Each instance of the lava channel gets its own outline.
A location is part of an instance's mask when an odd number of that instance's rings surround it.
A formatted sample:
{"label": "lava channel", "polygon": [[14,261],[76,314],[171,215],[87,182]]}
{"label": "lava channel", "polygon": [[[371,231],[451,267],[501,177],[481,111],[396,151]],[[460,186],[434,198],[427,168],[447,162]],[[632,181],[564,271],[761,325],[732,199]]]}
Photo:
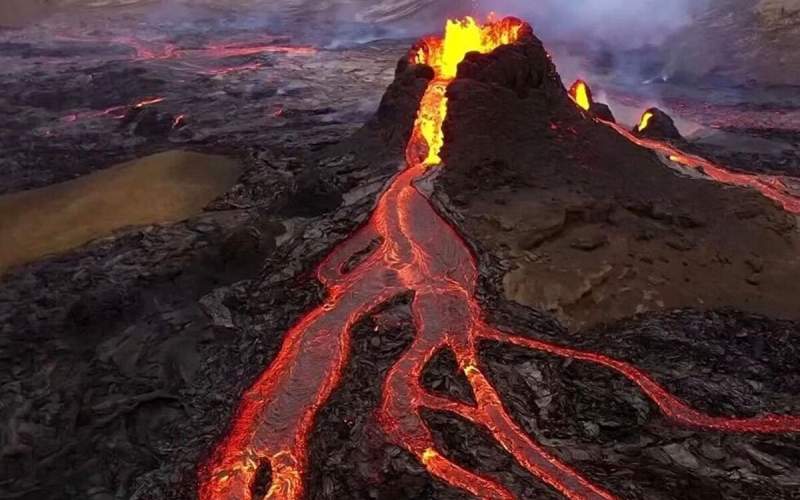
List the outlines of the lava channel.
{"label": "lava channel", "polygon": [[[789,188],[783,176],[737,172],[695,155],[683,151],[668,143],[637,136],[627,130],[619,124],[598,119],[598,121],[611,127],[630,141],[640,146],[661,154],[665,156],[671,161],[686,167],[696,169],[715,181],[720,183],[750,188],[758,191],[764,196],[780,204],[784,210],[791,213],[800,214],[800,197]],[[638,130],[644,130],[653,115],[645,111],[638,126]]]}
{"label": "lava channel", "polygon": [[[481,498],[511,499],[513,494],[497,482],[469,471],[440,454],[420,413],[424,408],[455,413],[486,429],[523,467],[568,498],[613,498],[612,494],[557,459],[523,431],[506,411],[499,396],[480,369],[476,346],[481,339],[497,340],[568,358],[588,361],[610,368],[637,384],[664,414],[677,424],[723,431],[772,433],[800,431],[800,417],[770,415],[749,419],[727,419],[706,415],[686,405],[639,369],[627,363],[594,353],[576,350],[502,332],[486,324],[475,296],[477,273],[476,262],[466,243],[415,187],[413,182],[439,163],[443,123],[447,110],[446,88],[455,77],[458,63],[471,51],[486,52],[533,35],[529,26],[514,18],[480,25],[470,18],[460,21],[449,21],[443,38],[427,38],[411,56],[411,63],[430,65],[436,74],[423,97],[406,155],[407,165],[382,194],[368,222],[320,263],[316,275],[328,290],[328,298],[290,329],[276,358],[244,394],[228,435],[221,441],[199,473],[199,496],[203,499],[250,499],[259,464],[269,462],[272,480],[266,499],[302,499],[308,456],[307,439],[316,414],[340,382],[349,356],[351,327],[373,308],[400,294],[414,292],[412,310],[416,331],[413,343],[387,375],[377,419],[390,440],[415,455],[434,477]],[[429,359],[441,348],[452,349],[475,394],[475,406],[431,394],[421,386],[420,375]],[[383,243],[355,268],[345,270],[345,263],[379,239]]]}
{"label": "lava channel", "polygon": [[[620,124],[594,116],[594,120],[611,128],[634,144],[657,153],[682,166],[697,170],[709,178],[719,183],[755,189],[764,196],[780,204],[783,209],[789,213],[800,214],[800,196],[789,187],[784,176],[777,175],[755,174],[734,171],[733,169],[717,164],[699,156],[685,152],[673,145],[666,142],[635,135]],[[593,111],[594,104],[591,91],[587,83],[582,80],[577,80],[570,89],[570,96],[577,106],[584,111]],[[648,110],[643,113],[636,127],[637,131],[642,132],[649,126],[654,114]]]}

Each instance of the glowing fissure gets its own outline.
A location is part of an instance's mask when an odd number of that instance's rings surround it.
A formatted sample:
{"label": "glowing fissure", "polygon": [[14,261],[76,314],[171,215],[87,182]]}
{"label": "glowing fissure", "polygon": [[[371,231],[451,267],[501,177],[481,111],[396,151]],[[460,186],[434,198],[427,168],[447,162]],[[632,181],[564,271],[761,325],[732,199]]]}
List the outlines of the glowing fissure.
{"label": "glowing fissure", "polygon": [[106,116],[110,116],[117,119],[121,119],[125,117],[125,111],[130,108],[136,109],[140,109],[160,103],[167,99],[163,97],[151,98],[143,99],[131,105],[124,105],[111,107],[101,111],[95,111],[79,113],[73,113],[62,118],[62,120],[68,123],[73,123],[83,119],[96,118]]}
{"label": "glowing fissure", "polygon": [[[350,328],[373,308],[400,294],[414,291],[412,310],[416,332],[412,345],[388,372],[377,417],[388,439],[415,455],[430,473],[446,483],[482,498],[514,498],[501,484],[459,466],[441,454],[419,412],[424,408],[455,413],[486,429],[522,466],[568,498],[613,498],[609,494],[542,448],[515,423],[479,367],[477,345],[481,339],[497,340],[605,366],[635,382],[668,417],[681,424],[723,430],[750,432],[783,432],[800,430],[800,417],[767,416],[753,419],[724,419],[704,415],[677,399],[642,371],[620,360],[507,334],[485,324],[475,294],[477,271],[474,257],[461,237],[434,209],[413,184],[438,158],[446,104],[442,104],[447,85],[454,78],[456,65],[452,50],[462,58],[473,47],[482,53],[516,40],[523,23],[509,19],[480,26],[472,20],[448,23],[445,39],[427,39],[412,62],[430,64],[436,73],[423,98],[407,152],[408,164],[382,194],[368,223],[332,251],[317,269],[317,277],[329,292],[326,301],[305,315],[286,335],[280,353],[243,396],[229,432],[199,473],[201,499],[251,499],[253,482],[260,462],[268,461],[273,479],[266,498],[297,499],[303,496],[307,457],[307,438],[317,412],[339,384],[349,356]],[[473,406],[428,393],[421,385],[421,374],[429,359],[441,348],[451,348],[473,389],[477,403]],[[346,272],[343,265],[377,239],[383,243],[355,268]],[[458,41],[458,49],[448,49],[450,35]]]}
{"label": "glowing fissure", "polygon": [[222,59],[223,58],[245,56],[272,53],[307,56],[317,54],[317,49],[311,46],[277,44],[281,39],[273,37],[258,37],[262,39],[245,43],[219,43],[190,48],[180,48],[174,43],[158,40],[147,40],[132,36],[117,35],[106,39],[95,35],[67,33],[56,33],[55,38],[61,41],[72,41],[102,43],[109,42],[128,46],[135,51],[134,60],[162,60],[179,59],[189,56],[209,57]]}

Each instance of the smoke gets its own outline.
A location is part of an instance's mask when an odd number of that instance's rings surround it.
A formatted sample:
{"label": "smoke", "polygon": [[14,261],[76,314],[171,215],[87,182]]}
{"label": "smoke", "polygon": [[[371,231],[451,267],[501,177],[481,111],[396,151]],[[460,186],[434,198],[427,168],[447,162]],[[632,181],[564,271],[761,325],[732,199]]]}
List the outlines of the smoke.
{"label": "smoke", "polygon": [[556,40],[575,40],[615,47],[619,50],[634,49],[649,45],[660,45],[671,35],[690,24],[694,15],[706,4],[707,0],[573,0],[569,1],[557,0],[479,0],[480,9],[494,11],[502,15],[515,15],[530,21],[541,38]]}
{"label": "smoke", "polygon": [[566,84],[580,78],[590,82],[598,100],[608,102],[621,122],[636,123],[643,107],[657,106],[670,111],[670,106],[661,98],[666,86],[658,84],[673,80],[669,62],[673,56],[670,40],[691,26],[713,0],[478,0],[476,11],[481,12],[495,11],[499,16],[513,15],[524,19],[531,23],[538,37],[542,39],[556,62],[559,72]]}
{"label": "smoke", "polygon": [[711,0],[396,0],[270,0],[274,9],[298,14],[318,36],[322,33],[320,25],[326,25],[330,46],[348,45],[374,38],[412,38],[440,30],[446,18],[471,13],[479,17],[493,11],[500,16],[513,15],[529,21],[554,56],[565,78],[594,75],[613,72],[632,81],[646,81],[670,76],[664,74],[665,51],[659,49],[669,38],[690,25],[698,12],[704,9]]}

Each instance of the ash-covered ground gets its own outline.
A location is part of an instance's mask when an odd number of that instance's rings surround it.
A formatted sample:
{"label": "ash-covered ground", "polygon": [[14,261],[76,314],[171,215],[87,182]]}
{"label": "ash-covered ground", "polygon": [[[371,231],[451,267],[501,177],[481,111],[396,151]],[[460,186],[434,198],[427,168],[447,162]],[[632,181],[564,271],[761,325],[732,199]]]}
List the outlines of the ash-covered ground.
{"label": "ash-covered ground", "polygon": [[[177,149],[227,156],[242,165],[239,180],[195,215],[180,221],[125,228],[59,255],[36,256],[0,276],[0,498],[45,499],[194,498],[199,465],[226,430],[241,394],[279,349],[283,334],[323,293],[313,276],[314,265],[368,216],[378,193],[403,163],[402,155],[425,78],[395,79],[395,68],[411,40],[380,40],[385,33],[362,27],[366,42],[341,44],[334,31],[250,26],[232,18],[207,17],[184,23],[146,24],[135,16],[84,20],[80,25],[55,19],[45,25],[1,32],[0,193],[7,195],[57,184],[154,153]],[[692,406],[715,415],[748,417],[764,413],[798,414],[800,309],[797,219],[755,193],[682,176],[666,168],[653,154],[625,143],[611,131],[583,119],[556,85],[544,99],[536,89],[507,88],[514,68],[457,82],[451,92],[444,171],[435,179],[432,198],[474,248],[481,268],[481,299],[493,324],[524,334],[611,355],[635,363]],[[629,381],[604,368],[494,343],[481,345],[481,363],[518,423],[557,456],[615,494],[628,498],[794,498],[800,490],[800,443],[796,435],[740,435],[679,428],[667,420]],[[413,337],[407,301],[396,299],[357,324],[345,381],[318,416],[310,443],[309,498],[464,498],[465,494],[433,480],[413,457],[387,442],[373,418],[384,375]],[[673,86],[665,90],[686,122],[713,126],[692,147],[738,169],[796,175],[800,166],[796,95],[768,89],[739,92]],[[481,430],[445,413],[425,415],[443,452],[465,466],[502,482],[520,498],[550,498],[558,495],[522,469]],[[427,367],[422,380],[433,391],[468,401],[473,396],[445,351]],[[635,87],[609,83],[605,91],[642,108],[647,104]]]}

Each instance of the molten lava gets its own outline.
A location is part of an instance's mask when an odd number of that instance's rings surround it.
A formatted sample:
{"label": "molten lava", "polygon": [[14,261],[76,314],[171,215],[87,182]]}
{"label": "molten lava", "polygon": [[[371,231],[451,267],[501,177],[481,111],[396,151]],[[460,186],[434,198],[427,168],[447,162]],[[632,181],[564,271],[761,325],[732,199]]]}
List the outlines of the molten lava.
{"label": "molten lava", "polygon": [[424,40],[418,51],[414,62],[418,64],[425,64],[433,68],[437,79],[451,81],[457,76],[458,66],[469,52],[488,53],[500,46],[509,44],[516,41],[523,26],[521,22],[512,18],[508,18],[502,21],[479,25],[474,18],[468,17],[462,20],[448,20],[446,24],[444,38],[430,37]]}
{"label": "molten lava", "polygon": [[158,97],[156,98],[146,99],[138,102],[133,106],[134,108],[139,109],[155,104],[162,102],[166,99],[162,97]]}
{"label": "molten lava", "polygon": [[97,118],[105,116],[110,116],[116,119],[120,119],[124,118],[126,110],[131,108],[136,109],[140,109],[160,103],[167,99],[163,97],[156,97],[154,98],[146,98],[130,105],[114,106],[101,111],[96,111],[80,113],[73,113],[62,118],[62,120],[68,123],[73,123],[83,119],[93,118]]}
{"label": "molten lava", "polygon": [[[638,385],[667,416],[677,423],[722,431],[753,432],[787,432],[800,430],[800,418],[770,415],[751,419],[728,419],[708,416],[693,409],[669,393],[644,372],[627,363],[598,354],[571,349],[499,331],[486,324],[475,294],[478,274],[475,259],[464,241],[414,186],[414,181],[424,175],[428,167],[439,163],[448,84],[456,75],[457,63],[470,51],[489,52],[501,44],[514,43],[527,27],[513,18],[480,26],[472,19],[448,22],[444,39],[427,39],[413,55],[411,62],[431,64],[436,74],[424,95],[407,152],[408,164],[383,193],[368,223],[335,249],[317,268],[317,277],[329,292],[325,302],[308,313],[286,333],[284,343],[273,362],[244,394],[230,430],[199,473],[201,499],[250,499],[259,464],[269,462],[272,480],[266,498],[301,499],[308,456],[307,439],[317,413],[340,382],[350,351],[350,328],[370,310],[400,294],[414,292],[412,308],[416,334],[412,345],[391,369],[386,378],[378,419],[388,438],[417,457],[433,476],[482,498],[514,498],[501,484],[462,468],[440,453],[420,413],[424,408],[455,413],[486,429],[523,467],[569,498],[612,498],[612,495],[557,459],[525,433],[505,410],[502,401],[480,369],[477,346],[483,338],[512,343],[566,358],[590,361],[618,372]],[[469,405],[428,393],[421,385],[421,374],[428,361],[442,348],[451,348],[475,395],[476,405]],[[377,240],[383,243],[352,270],[345,265]]]}
{"label": "molten lava", "polygon": [[[414,131],[415,136],[409,146],[409,153],[413,155],[420,154],[416,146],[422,146],[426,151],[423,163],[427,166],[433,166],[441,163],[440,153],[444,143],[442,128],[447,112],[446,88],[457,75],[458,65],[469,52],[488,53],[500,46],[516,41],[523,24],[517,20],[509,18],[502,21],[480,25],[471,16],[461,20],[447,20],[444,38],[431,37],[424,39],[414,54],[413,63],[429,65],[434,71],[434,78],[423,98]],[[416,163],[420,159],[413,157],[408,158],[409,163]]]}
{"label": "molten lava", "polygon": [[644,131],[649,125],[650,122],[654,115],[651,111],[646,111],[642,116],[638,125],[636,129],[640,132]]}
{"label": "molten lava", "polygon": [[588,85],[582,80],[577,80],[569,90],[569,95],[578,106],[585,111],[590,111],[592,104],[592,99]]}
{"label": "molten lava", "polygon": [[[669,143],[637,136],[618,124],[596,117],[595,120],[612,128],[632,143],[660,154],[677,164],[698,170],[710,178],[720,183],[745,187],[757,190],[764,196],[780,204],[785,211],[792,213],[800,214],[800,196],[789,187],[784,177],[772,175],[740,173],[695,155],[684,152]],[[581,87],[585,90],[591,104],[591,91],[586,83],[581,80],[577,80],[570,89],[569,94],[578,106],[586,110],[580,99]],[[644,112],[636,130],[640,132],[647,129],[655,115],[649,110]]]}
{"label": "molten lava", "polygon": [[172,126],[172,129],[176,129],[184,125],[185,123],[186,115],[184,114],[180,114],[174,118]]}
{"label": "molten lava", "polygon": [[695,169],[717,182],[755,189],[764,196],[778,203],[785,211],[796,214],[800,214],[800,197],[791,190],[782,176],[736,172],[695,155],[684,152],[668,143],[642,137],[638,137],[618,124],[604,121],[598,120],[612,128],[630,141],[640,146],[663,155],[671,161],[686,167]]}

